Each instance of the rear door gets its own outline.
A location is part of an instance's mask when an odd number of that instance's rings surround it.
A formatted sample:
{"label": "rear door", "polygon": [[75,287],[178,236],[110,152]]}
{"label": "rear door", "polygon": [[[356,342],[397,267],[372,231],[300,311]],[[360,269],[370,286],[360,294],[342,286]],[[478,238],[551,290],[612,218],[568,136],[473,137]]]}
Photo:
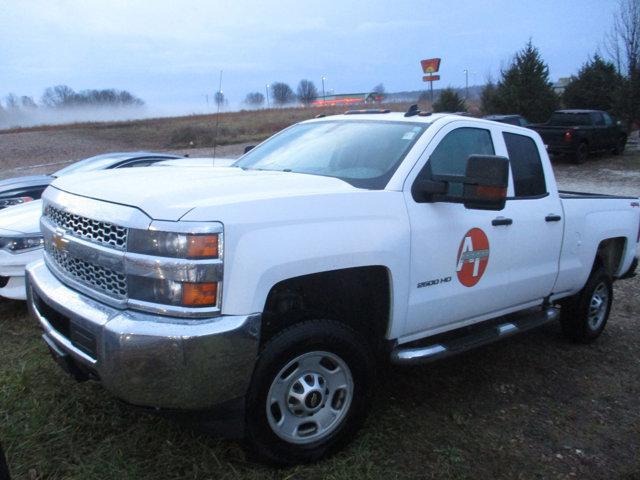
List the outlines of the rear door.
{"label": "rear door", "polygon": [[[427,331],[432,334],[469,323],[480,317],[490,316],[508,307],[513,303],[509,293],[510,248],[508,227],[494,225],[494,221],[513,216],[507,208],[501,212],[467,209],[460,203],[423,203],[412,195],[411,189],[417,180],[430,179],[433,175],[464,175],[468,157],[472,154],[492,155],[496,152],[495,145],[496,137],[501,131],[500,127],[487,124],[480,129],[477,122],[455,121],[444,126],[436,134],[405,183],[405,196],[411,227],[411,252],[410,289],[405,340],[422,337]],[[451,184],[451,189],[461,188],[462,184]]]}
{"label": "rear door", "polygon": [[502,141],[499,149],[503,148],[510,161],[513,190],[512,196],[508,197],[506,210],[513,223],[504,229],[508,230],[506,242],[509,246],[509,286],[506,294],[515,305],[521,305],[540,302],[550,294],[556,279],[563,234],[563,213],[550,163],[543,163],[541,155],[546,155],[540,142],[520,131],[507,131],[502,132]]}
{"label": "rear door", "polygon": [[594,150],[602,150],[608,148],[608,131],[603,114],[600,112],[591,112],[590,114],[592,121],[593,127],[593,139],[591,149]]}
{"label": "rear door", "polygon": [[612,149],[616,147],[619,140],[618,130],[617,125],[609,114],[605,112],[602,113],[606,129],[606,149]]}

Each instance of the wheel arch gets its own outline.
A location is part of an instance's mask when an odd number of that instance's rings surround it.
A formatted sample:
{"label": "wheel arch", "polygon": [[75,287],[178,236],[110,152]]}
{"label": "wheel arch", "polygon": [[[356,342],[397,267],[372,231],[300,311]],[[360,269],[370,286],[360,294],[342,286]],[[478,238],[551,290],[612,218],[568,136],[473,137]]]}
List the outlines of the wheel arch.
{"label": "wheel arch", "polygon": [[601,266],[605,268],[605,269],[612,278],[618,275],[622,266],[626,249],[627,241],[627,237],[612,237],[601,241],[598,246],[592,267],[592,271]]}
{"label": "wheel arch", "polygon": [[307,274],[282,280],[272,286],[266,298],[260,335],[261,346],[281,330],[299,322],[315,318],[324,318],[334,320],[348,325],[366,338],[375,351],[385,347],[385,339],[390,329],[392,313],[392,281],[391,272],[386,265],[371,265],[338,269]]}

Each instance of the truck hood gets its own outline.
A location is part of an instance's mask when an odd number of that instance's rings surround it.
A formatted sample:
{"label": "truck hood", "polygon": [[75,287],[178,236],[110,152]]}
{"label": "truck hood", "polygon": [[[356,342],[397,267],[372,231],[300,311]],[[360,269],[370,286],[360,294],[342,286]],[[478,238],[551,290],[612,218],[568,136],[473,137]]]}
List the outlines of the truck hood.
{"label": "truck hood", "polygon": [[40,231],[39,224],[39,220],[41,215],[42,205],[42,200],[33,201],[17,205],[0,210],[0,230],[23,234],[37,233]]}
{"label": "truck hood", "polygon": [[177,221],[191,210],[200,207],[208,207],[286,197],[352,192],[358,189],[337,178],[285,172],[249,170],[231,167],[189,167],[183,168],[149,167],[137,169],[119,169],[73,175],[56,179],[51,186],[69,193],[113,203],[136,207],[155,220]]}

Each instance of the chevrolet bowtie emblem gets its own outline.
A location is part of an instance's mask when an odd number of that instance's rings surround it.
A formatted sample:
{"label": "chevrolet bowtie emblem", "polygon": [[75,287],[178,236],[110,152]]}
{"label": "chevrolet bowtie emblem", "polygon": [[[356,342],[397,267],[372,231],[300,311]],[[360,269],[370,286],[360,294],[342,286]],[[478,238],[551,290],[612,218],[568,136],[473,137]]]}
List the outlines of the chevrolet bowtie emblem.
{"label": "chevrolet bowtie emblem", "polygon": [[53,246],[59,251],[66,251],[69,240],[64,238],[65,232],[60,230],[56,230],[53,235],[52,240]]}

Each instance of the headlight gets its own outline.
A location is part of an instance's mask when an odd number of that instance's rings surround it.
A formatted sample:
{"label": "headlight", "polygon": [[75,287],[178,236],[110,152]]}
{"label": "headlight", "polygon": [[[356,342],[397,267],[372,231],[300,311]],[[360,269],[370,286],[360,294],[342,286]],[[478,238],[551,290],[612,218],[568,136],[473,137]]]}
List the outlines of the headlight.
{"label": "headlight", "polygon": [[18,197],[6,198],[0,199],[0,209],[6,208],[12,206],[28,202],[33,201],[32,197],[23,196],[25,197]]}
{"label": "headlight", "polygon": [[128,281],[129,283],[129,294],[131,298],[145,302],[156,303],[167,305],[192,308],[217,306],[218,301],[218,282],[206,282],[202,283],[182,282],[164,279],[156,279],[137,276],[130,276]]}
{"label": "headlight", "polygon": [[44,247],[44,241],[42,235],[34,235],[32,236],[27,236],[5,237],[0,238],[0,248],[6,251],[16,253],[38,249]]}
{"label": "headlight", "polygon": [[138,253],[149,255],[177,258],[198,259],[213,258],[218,258],[220,251],[220,239],[218,234],[193,234],[145,230],[131,229],[129,233],[128,244],[128,251]]}
{"label": "headlight", "polygon": [[220,294],[222,286],[223,224],[216,222],[174,222],[154,221],[148,230],[129,229],[127,244],[127,253],[153,257],[140,260],[146,262],[152,261],[154,275],[146,275],[140,272],[128,275],[128,293],[130,301],[147,304],[139,306],[147,307],[151,304],[158,304],[184,309],[210,312],[220,308]]}

